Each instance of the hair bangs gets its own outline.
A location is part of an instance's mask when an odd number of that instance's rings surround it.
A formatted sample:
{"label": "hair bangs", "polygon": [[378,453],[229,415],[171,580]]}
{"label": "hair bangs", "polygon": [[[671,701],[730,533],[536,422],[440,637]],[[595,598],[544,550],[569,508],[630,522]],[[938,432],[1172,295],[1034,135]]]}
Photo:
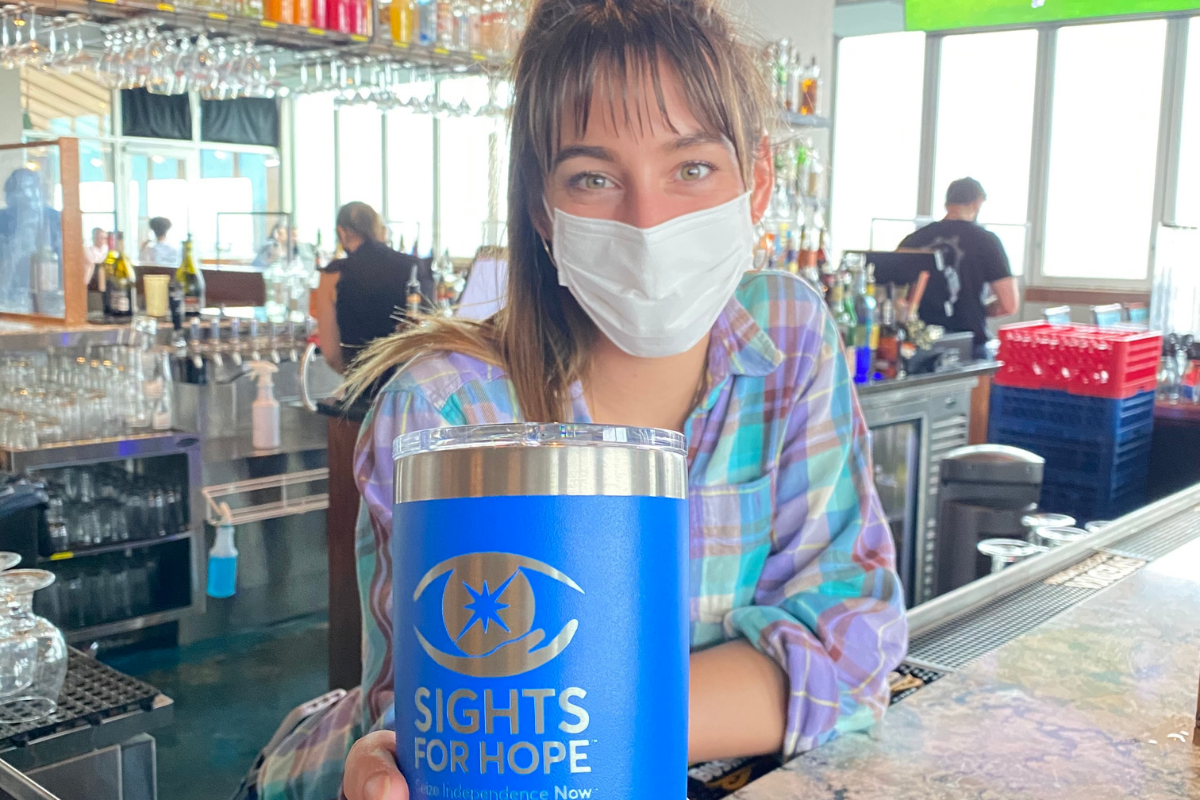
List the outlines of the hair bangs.
{"label": "hair bangs", "polygon": [[657,13],[631,12],[628,3],[607,2],[553,22],[541,33],[539,64],[520,64],[517,87],[527,118],[532,155],[544,178],[550,171],[566,134],[584,135],[590,124],[594,98],[599,93],[614,131],[629,130],[636,136],[644,135],[660,120],[672,133],[677,131],[667,111],[663,82],[665,70],[678,82],[685,102],[705,132],[726,139],[733,146],[745,180],[752,169],[754,142],[764,132],[762,120],[753,120],[748,131],[736,99],[745,94],[746,86],[739,86],[731,65],[714,49],[704,30],[691,18],[674,14],[670,5],[659,6]]}

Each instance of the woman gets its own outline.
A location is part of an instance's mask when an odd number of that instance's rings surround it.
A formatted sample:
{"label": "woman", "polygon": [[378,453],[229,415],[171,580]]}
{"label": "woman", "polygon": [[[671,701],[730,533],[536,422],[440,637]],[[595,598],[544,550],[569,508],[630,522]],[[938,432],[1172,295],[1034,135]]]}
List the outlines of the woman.
{"label": "woman", "polygon": [[423,295],[427,297],[432,294],[432,275],[429,262],[396,252],[383,243],[384,231],[377,212],[365,202],[350,202],[338,211],[336,226],[338,240],[347,257],[331,262],[322,273],[315,304],[321,350],[327,363],[340,375],[369,343],[396,330],[397,323],[405,317],[407,286],[413,267],[417,267]]}
{"label": "woman", "polygon": [[360,515],[359,566],[365,625],[363,685],[329,710],[303,724],[265,764],[258,784],[264,797],[333,798],[340,787],[349,800],[399,800],[410,796],[394,760],[395,735],[385,730],[393,700],[390,559],[392,440],[402,432],[431,427],[517,420],[594,422],[671,428],[686,433],[689,445],[692,576],[689,753],[691,761],[781,751],[788,756],[816,747],[838,733],[866,729],[882,717],[888,698],[886,675],[904,656],[906,626],[892,543],[871,479],[866,426],[854,396],[834,324],[818,296],[789,274],[751,272],[753,225],[766,211],[773,183],[762,89],[754,62],[738,44],[721,14],[703,0],[543,0],[534,9],[516,61],[509,204],[510,273],[506,308],[486,322],[439,321],[375,344],[351,381],[360,388],[394,365],[404,365],[378,395],[359,442],[356,471],[364,502]]}

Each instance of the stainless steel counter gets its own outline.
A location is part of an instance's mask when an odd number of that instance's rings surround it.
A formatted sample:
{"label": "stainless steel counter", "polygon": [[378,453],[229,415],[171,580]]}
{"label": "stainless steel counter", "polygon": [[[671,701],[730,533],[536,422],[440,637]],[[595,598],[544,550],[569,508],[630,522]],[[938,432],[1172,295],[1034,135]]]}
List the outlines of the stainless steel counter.
{"label": "stainless steel counter", "polygon": [[[936,660],[951,673],[892,708],[875,735],[850,735],[800,757],[734,795],[745,800],[877,800],[995,798],[1102,800],[1133,797],[1162,800],[1200,797],[1200,743],[1193,740],[1200,666],[1200,486],[1127,517],[1101,534],[936,600],[913,613],[913,654]],[[1011,641],[992,651],[993,644],[1015,635]]]}

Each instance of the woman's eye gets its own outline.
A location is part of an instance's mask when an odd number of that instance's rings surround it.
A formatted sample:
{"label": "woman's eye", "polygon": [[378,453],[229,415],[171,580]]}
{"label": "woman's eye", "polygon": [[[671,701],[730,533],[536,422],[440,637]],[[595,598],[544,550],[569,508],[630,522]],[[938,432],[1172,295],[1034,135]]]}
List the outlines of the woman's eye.
{"label": "woman's eye", "polygon": [[712,167],[706,164],[700,163],[690,163],[684,165],[680,171],[680,178],[684,181],[691,182],[700,180],[708,176],[712,171]]}
{"label": "woman's eye", "polygon": [[600,174],[585,174],[576,178],[574,182],[576,185],[588,190],[600,190],[609,188],[611,184],[608,178]]}

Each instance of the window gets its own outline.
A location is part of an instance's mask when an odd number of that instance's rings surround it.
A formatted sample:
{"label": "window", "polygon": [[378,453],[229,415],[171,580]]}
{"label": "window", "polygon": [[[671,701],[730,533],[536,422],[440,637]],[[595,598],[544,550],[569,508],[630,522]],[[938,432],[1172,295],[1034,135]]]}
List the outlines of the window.
{"label": "window", "polygon": [[259,152],[243,152],[225,149],[206,149],[200,151],[200,177],[194,192],[194,210],[192,216],[192,234],[206,255],[211,253],[236,263],[252,263],[265,244],[276,222],[284,223],[287,218],[277,216],[279,205],[279,157]]}
{"label": "window", "polygon": [[191,217],[193,199],[188,180],[187,153],[181,150],[137,147],[129,150],[127,165],[129,181],[127,187],[127,221],[133,233],[126,232],[126,251],[131,254],[139,251],[141,243],[150,239],[149,220],[154,217],[164,217],[172,221],[171,244],[177,244],[176,239],[182,240],[193,227],[195,221]]}
{"label": "window", "polygon": [[295,97],[293,109],[294,149],[294,203],[295,223],[300,241],[315,242],[319,231],[322,238],[322,246],[327,252],[333,250],[335,245],[334,225],[336,212],[335,181],[334,171],[328,168],[335,151],[333,94],[306,94]]}
{"label": "window", "polygon": [[[489,174],[494,167],[500,186],[505,184],[506,170],[502,173],[500,159],[492,161],[491,145],[496,143],[498,152],[504,142],[503,126],[494,118],[470,115],[443,119],[440,124],[440,244],[455,257],[472,257],[488,236],[485,231],[489,217]],[[442,81],[440,98],[451,106],[458,107],[464,102],[474,111],[488,103],[488,84],[485,76]]]}
{"label": "window", "polygon": [[1061,28],[1058,35],[1052,118],[1043,274],[1050,277],[1110,280],[1145,280],[1153,225],[1152,217],[1166,33],[1165,19]]}
{"label": "window", "polygon": [[847,249],[864,248],[870,243],[872,218],[912,219],[917,213],[917,201],[924,63],[924,34],[915,32],[883,34],[842,39],[839,45],[832,197],[833,226],[839,246]]}
{"label": "window", "polygon": [[84,72],[66,73],[54,71],[25,68],[21,72],[21,99],[25,115],[24,126],[26,131],[61,136],[104,136],[110,133],[112,91]]}
{"label": "window", "polygon": [[[386,221],[394,246],[410,252],[415,246],[422,256],[431,249],[433,240],[434,167],[433,160],[433,117],[404,108],[389,111],[387,118],[387,217]],[[432,80],[405,84],[398,92],[400,101],[423,100],[434,92]]]}
{"label": "window", "polygon": [[1200,227],[1200,17],[1195,17],[1190,20],[1185,88],[1179,169],[1178,190],[1176,201],[1175,221],[1182,225]]}
{"label": "window", "polygon": [[994,231],[1002,239],[1016,275],[1023,271],[1033,125],[1038,33],[1033,30],[947,36],[942,42],[934,181],[933,215],[938,218],[949,182],[969,175],[982,182],[988,197],[980,216],[980,223],[1001,223]]}
{"label": "window", "polygon": [[80,177],[80,203],[85,245],[92,242],[92,228],[100,228],[106,232],[118,229],[115,201],[116,197],[111,146],[83,138],[79,143]]}
{"label": "window", "polygon": [[340,107],[337,112],[338,126],[338,202],[343,205],[349,202],[356,201],[367,203],[378,212],[383,210],[383,169],[381,112],[377,108],[360,105]]}

